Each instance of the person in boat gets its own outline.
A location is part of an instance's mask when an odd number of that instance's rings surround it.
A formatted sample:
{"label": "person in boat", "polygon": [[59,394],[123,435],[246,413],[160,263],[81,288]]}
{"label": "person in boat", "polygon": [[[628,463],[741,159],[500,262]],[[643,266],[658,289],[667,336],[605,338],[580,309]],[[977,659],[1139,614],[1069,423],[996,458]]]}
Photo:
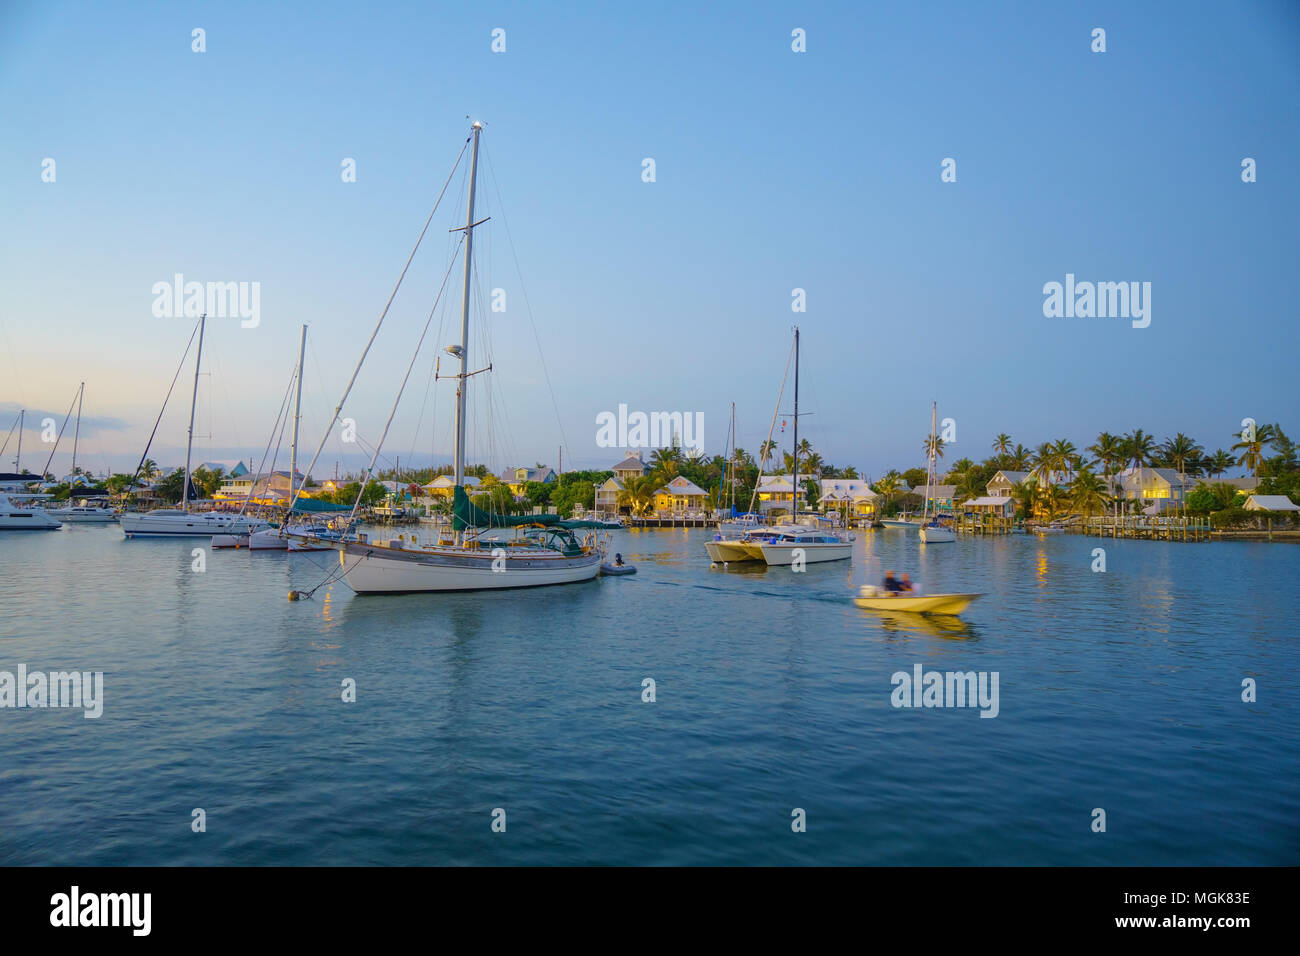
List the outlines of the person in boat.
{"label": "person in boat", "polygon": [[899,582],[901,593],[912,594],[915,590],[914,586],[911,581],[909,573],[905,572],[904,571]]}
{"label": "person in boat", "polygon": [[615,556],[614,567],[620,567],[624,566],[624,562],[621,553],[616,553]]}
{"label": "person in boat", "polygon": [[898,594],[902,592],[902,583],[895,577],[895,573],[892,569],[887,572],[883,582],[883,586],[886,592],[890,594]]}

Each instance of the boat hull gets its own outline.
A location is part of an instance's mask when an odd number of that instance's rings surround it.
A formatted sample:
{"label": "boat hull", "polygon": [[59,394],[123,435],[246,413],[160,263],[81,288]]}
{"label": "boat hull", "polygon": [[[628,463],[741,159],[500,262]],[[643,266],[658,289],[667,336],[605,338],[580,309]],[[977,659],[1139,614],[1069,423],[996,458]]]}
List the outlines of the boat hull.
{"label": "boat hull", "polygon": [[603,556],[597,551],[570,557],[558,553],[542,554],[540,549],[495,549],[506,554],[501,570],[493,570],[497,560],[488,549],[431,548],[410,551],[372,543],[349,542],[341,546],[340,559],[347,584],[359,594],[412,593],[419,592],[497,590],[575,583],[594,579],[600,571]]}
{"label": "boat hull", "polygon": [[944,528],[923,527],[919,529],[919,537],[921,541],[928,544],[953,542],[956,538],[956,534],[952,529]]}
{"label": "boat hull", "polygon": [[265,529],[248,535],[248,546],[250,550],[288,550],[288,545],[287,539],[281,536],[277,529]]}
{"label": "boat hull", "polygon": [[831,544],[809,543],[779,543],[755,545],[769,566],[787,566],[793,564],[796,551],[802,550],[805,563],[810,564],[850,559],[852,555],[852,544],[847,542]]}
{"label": "boat hull", "polygon": [[117,521],[117,515],[110,510],[101,513],[95,512],[64,512],[60,510],[54,510],[49,513],[62,523],[111,523]]}
{"label": "boat hull", "polygon": [[245,534],[241,535],[235,534],[212,535],[210,546],[214,549],[232,549],[245,548],[249,547],[249,535]]}
{"label": "boat hull", "polygon": [[216,534],[246,534],[268,527],[268,522],[236,515],[192,514],[181,513],[161,515],[147,513],[125,513],[120,516],[121,527],[126,537],[210,537]]}
{"label": "boat hull", "polygon": [[857,606],[865,609],[885,611],[901,611],[915,613],[959,614],[981,595],[976,593],[964,594],[941,594],[917,596],[874,597],[858,597],[853,600]]}
{"label": "boat hull", "polygon": [[707,541],[705,547],[712,563],[728,563],[742,561],[762,560],[761,552],[753,553],[750,546],[737,540]]}

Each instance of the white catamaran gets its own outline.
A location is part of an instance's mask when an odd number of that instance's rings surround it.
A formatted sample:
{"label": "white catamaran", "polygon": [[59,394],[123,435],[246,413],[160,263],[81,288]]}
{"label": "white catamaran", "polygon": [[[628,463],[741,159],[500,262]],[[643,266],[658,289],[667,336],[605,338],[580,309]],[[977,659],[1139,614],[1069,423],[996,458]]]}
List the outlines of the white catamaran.
{"label": "white catamaran", "polygon": [[[459,361],[455,421],[453,519],[451,527],[435,544],[421,543],[415,535],[374,542],[360,532],[332,543],[339,550],[342,573],[348,585],[359,594],[506,589],[572,583],[594,579],[600,572],[604,551],[594,531],[580,539],[573,533],[576,528],[597,528],[598,523],[565,521],[553,515],[510,516],[482,511],[469,500],[464,487],[466,459],[466,406],[469,377],[479,373],[469,371],[469,330],[473,249],[474,216],[479,145],[482,123],[474,122],[471,133],[472,153],[469,167],[467,216],[464,231],[464,262],[460,343],[445,350]],[[361,486],[366,486],[382,445],[382,435]],[[498,529],[515,529],[516,535],[508,540],[493,533]],[[351,381],[335,412],[336,421],[351,388]],[[364,351],[351,380],[365,359]],[[316,457],[326,442],[323,438]]]}

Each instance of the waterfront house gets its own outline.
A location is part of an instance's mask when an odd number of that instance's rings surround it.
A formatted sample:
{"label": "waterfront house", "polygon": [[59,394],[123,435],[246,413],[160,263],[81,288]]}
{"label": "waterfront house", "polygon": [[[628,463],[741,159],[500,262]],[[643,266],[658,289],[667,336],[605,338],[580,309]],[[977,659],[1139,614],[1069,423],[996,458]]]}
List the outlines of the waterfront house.
{"label": "waterfront house", "polygon": [[655,492],[654,503],[656,511],[662,514],[701,511],[706,507],[707,493],[684,476],[678,475],[661,488]]}
{"label": "waterfront house", "polygon": [[526,484],[533,482],[544,483],[553,483],[557,481],[557,475],[548,465],[535,468],[519,467],[506,469],[497,476],[500,482],[508,486],[515,497],[520,499],[524,494]]}
{"label": "waterfront house", "polygon": [[927,491],[923,489],[923,494],[927,499],[932,510],[951,510],[953,506],[957,485],[936,485]]}
{"label": "waterfront house", "polygon": [[[243,503],[246,499],[255,504],[280,505],[287,504],[289,496],[292,492],[289,470],[277,470],[269,473],[254,475],[249,472],[236,476],[226,477],[214,495],[215,501],[233,501]],[[303,474],[295,471],[293,484],[300,487],[303,482]]]}
{"label": "waterfront house", "polygon": [[979,497],[960,503],[957,509],[966,514],[992,514],[998,517],[1007,518],[1014,517],[1016,509],[1015,499],[1009,496],[990,496]]}
{"label": "waterfront house", "polygon": [[822,512],[835,511],[855,517],[869,517],[876,513],[878,494],[871,489],[868,481],[864,479],[823,478],[818,481],[819,496],[818,507]]}
{"label": "waterfront house", "polygon": [[1199,479],[1180,474],[1177,469],[1143,467],[1127,469],[1118,475],[1123,497],[1142,502],[1146,507],[1159,501],[1161,508],[1167,503],[1181,503],[1187,494],[1199,483]]}
{"label": "waterfront house", "polygon": [[[776,515],[792,513],[793,483],[793,475],[765,475],[760,478],[756,489],[758,513]],[[798,510],[803,511],[806,507],[806,490],[801,477],[800,487],[798,491]]]}
{"label": "waterfront house", "polygon": [[1249,496],[1253,494],[1258,486],[1259,481],[1256,477],[1248,476],[1243,477],[1229,478],[1206,478],[1202,479],[1208,484],[1212,484],[1221,483],[1230,485],[1243,494]]}
{"label": "waterfront house", "polygon": [[[439,475],[423,487],[425,497],[431,499],[450,500],[453,496],[455,483],[453,475]],[[463,486],[468,494],[473,494],[480,481],[476,476],[465,475]]]}
{"label": "waterfront house", "polygon": [[1297,505],[1284,495],[1264,495],[1252,494],[1248,498],[1244,506],[1246,510],[1275,511],[1300,512],[1300,505]]}
{"label": "waterfront house", "polygon": [[595,495],[595,512],[614,515],[623,512],[631,512],[627,506],[620,507],[618,500],[619,494],[624,491],[629,481],[635,478],[643,477],[649,469],[642,458],[642,452],[638,450],[633,452],[612,467],[613,475],[598,486]]}
{"label": "waterfront house", "polygon": [[1032,472],[1022,471],[1004,471],[1000,470],[991,478],[986,487],[987,497],[1010,497],[1016,487],[1025,482],[1030,476]]}

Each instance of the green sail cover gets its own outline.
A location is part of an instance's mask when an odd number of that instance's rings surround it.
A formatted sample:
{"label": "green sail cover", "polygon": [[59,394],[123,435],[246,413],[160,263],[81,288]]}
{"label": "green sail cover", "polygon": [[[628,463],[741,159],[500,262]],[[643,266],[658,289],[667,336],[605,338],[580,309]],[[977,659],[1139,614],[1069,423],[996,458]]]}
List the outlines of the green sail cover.
{"label": "green sail cover", "polygon": [[300,497],[293,507],[292,511],[303,513],[318,513],[351,512],[350,506],[313,499]]}
{"label": "green sail cover", "polygon": [[603,526],[597,522],[567,519],[552,514],[532,515],[505,515],[488,512],[477,507],[470,499],[462,486],[456,485],[453,492],[453,529],[458,531],[467,529],[502,528],[529,526],[542,526],[563,528],[572,530],[598,528]]}

